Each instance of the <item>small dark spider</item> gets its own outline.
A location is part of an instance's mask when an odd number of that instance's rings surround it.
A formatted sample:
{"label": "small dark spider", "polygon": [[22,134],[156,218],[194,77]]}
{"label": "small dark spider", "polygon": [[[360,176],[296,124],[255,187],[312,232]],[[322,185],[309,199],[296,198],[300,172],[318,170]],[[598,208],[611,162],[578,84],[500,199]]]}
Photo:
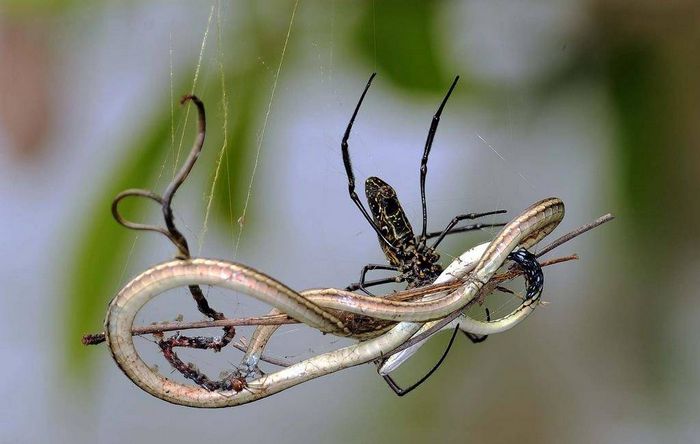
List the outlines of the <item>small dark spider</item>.
{"label": "small dark spider", "polygon": [[[365,184],[365,191],[372,217],[368,213],[355,191],[355,179],[350,158],[348,141],[353,124],[368,90],[376,74],[375,72],[370,77],[345,131],[341,144],[343,160],[348,179],[349,195],[378,236],[380,244],[389,264],[368,264],[362,268],[359,282],[349,285],[346,289],[352,291],[359,289],[369,294],[368,287],[389,283],[407,282],[407,288],[418,287],[432,283],[442,272],[443,268],[438,262],[440,257],[435,249],[447,235],[493,227],[503,226],[503,223],[486,224],[478,223],[455,228],[460,221],[477,219],[485,216],[506,213],[505,209],[487,212],[462,214],[453,218],[442,231],[427,233],[427,211],[425,195],[425,183],[428,159],[443,109],[460,76],[456,77],[432,119],[420,165],[420,187],[422,210],[422,229],[420,235],[415,235],[412,227],[399,201],[395,189],[378,177],[367,177]],[[415,384],[405,390],[398,387],[388,375],[384,377],[391,388],[401,397],[425,381],[441,364],[454,340],[454,333],[443,356],[433,369]],[[396,276],[370,281],[366,281],[366,273],[372,270],[387,270],[399,272]],[[528,297],[541,291],[541,280],[537,280],[539,287],[528,285]],[[465,333],[472,342],[477,343],[484,341],[487,337]],[[522,265],[525,263],[522,255],[510,255],[510,259]],[[531,261],[526,263],[530,268],[530,276],[536,276],[539,266],[533,266]],[[428,245],[427,240],[436,238],[432,245]],[[490,319],[488,309],[486,319]]]}

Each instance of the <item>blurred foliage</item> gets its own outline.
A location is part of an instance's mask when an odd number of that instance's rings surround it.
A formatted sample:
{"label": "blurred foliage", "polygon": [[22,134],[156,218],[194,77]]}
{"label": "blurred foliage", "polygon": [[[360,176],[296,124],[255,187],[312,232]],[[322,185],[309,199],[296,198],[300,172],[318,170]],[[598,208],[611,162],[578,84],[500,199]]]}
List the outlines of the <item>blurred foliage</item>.
{"label": "blurred foliage", "polygon": [[445,63],[439,50],[440,44],[436,39],[439,35],[434,28],[436,24],[435,18],[440,2],[434,1],[405,1],[392,0],[388,1],[373,1],[366,5],[356,31],[356,37],[362,56],[369,66],[373,66],[398,87],[410,91],[428,91],[437,92],[442,91],[453,75],[446,76],[444,72]]}
{"label": "blurred foliage", "polygon": [[[234,87],[229,88],[230,94],[228,137],[225,157],[222,162],[220,176],[215,185],[214,201],[215,219],[229,229],[237,229],[237,217],[243,213],[244,201],[252,172],[252,163],[257,145],[256,131],[262,117],[260,111],[264,102],[269,96],[270,79],[262,64],[256,63],[238,71],[227,74],[227,82]],[[274,52],[278,48],[267,48],[270,59],[276,59],[270,52]],[[255,224],[249,224],[248,229],[254,229]],[[248,211],[249,220],[254,216]],[[279,50],[275,55],[279,57]]]}
{"label": "blurred foliage", "polygon": [[3,13],[10,15],[19,16],[35,17],[42,14],[62,12],[67,9],[75,3],[75,0],[4,0],[2,5]]}
{"label": "blurred foliage", "polygon": [[[85,222],[80,228],[79,242],[76,247],[75,262],[69,276],[69,299],[66,305],[66,316],[68,356],[67,362],[71,374],[76,374],[75,370],[85,370],[94,354],[80,343],[80,338],[84,333],[100,331],[106,303],[117,284],[117,280],[127,258],[133,234],[115,222],[109,209],[112,200],[118,192],[128,188],[147,187],[160,169],[160,164],[170,144],[171,127],[169,106],[163,104],[162,109],[168,110],[167,117],[157,119],[149,124],[147,133],[136,137],[132,146],[125,150],[125,160],[115,169],[98,194],[91,209],[81,217]],[[139,221],[145,210],[145,199],[127,198],[119,207],[129,220]]]}
{"label": "blurred foliage", "polygon": [[[112,171],[101,187],[88,216],[82,218],[84,225],[79,225],[80,241],[70,275],[66,315],[68,353],[66,362],[70,374],[83,377],[89,374],[91,358],[98,356],[80,344],[79,339],[84,333],[100,331],[106,304],[120,284],[119,278],[132,244],[133,234],[115,222],[109,209],[113,198],[119,192],[128,188],[150,188],[165,159],[171,160],[166,151],[170,148],[172,123],[169,104],[163,103],[151,117],[146,134],[137,135],[132,145],[124,150],[125,160]],[[262,117],[259,111],[268,99],[273,77],[264,63],[225,63],[219,60],[223,65],[223,72],[214,72],[201,76],[205,82],[195,90],[207,107],[207,135],[201,159],[197,169],[209,172],[198,177],[205,179],[202,188],[208,193],[215,175],[217,161],[224,143],[222,83],[227,88],[228,106],[228,139],[216,183],[212,219],[233,232],[237,230],[236,220],[242,211],[252,169],[251,163],[258,141],[255,135]],[[288,24],[273,27],[257,14],[253,4],[247,17],[246,29],[233,30],[230,34],[224,35],[219,43],[225,46],[228,41],[234,47],[244,37],[249,50],[258,55],[260,59],[275,64],[279,62]],[[140,221],[147,209],[142,200],[130,198],[123,201],[120,208],[129,220]],[[186,128],[180,161],[184,160],[189,149],[191,128]],[[190,90],[189,86],[175,86],[174,95]],[[254,218],[251,206],[248,212],[248,221]],[[254,229],[255,224],[247,223],[246,230]],[[202,64],[203,71],[210,68],[207,64]],[[155,188],[156,193],[162,194],[163,189]],[[177,197],[173,208],[177,214]]]}
{"label": "blurred foliage", "polygon": [[257,69],[235,75],[230,84],[248,86],[232,93],[231,101],[234,105],[229,110],[233,115],[229,117],[229,134],[225,156],[221,164],[220,176],[215,185],[214,194],[214,219],[230,229],[235,231],[236,215],[242,214],[244,203],[242,197],[248,185],[250,171],[247,167],[250,162],[250,155],[255,148],[255,110],[261,98],[259,93],[262,89],[263,77],[258,76]]}
{"label": "blurred foliage", "polygon": [[[669,81],[671,68],[665,63],[665,56],[671,45],[666,46],[648,36],[618,37],[608,49],[606,59],[608,91],[616,121],[616,146],[619,159],[619,189],[622,194],[620,201],[625,205],[625,228],[636,242],[626,245],[630,258],[624,265],[627,276],[634,276],[626,286],[638,290],[628,297],[631,304],[640,299],[646,301],[635,313],[636,322],[628,324],[627,330],[635,332],[634,337],[644,344],[639,353],[640,371],[647,389],[663,396],[664,390],[670,388],[678,358],[676,349],[669,346],[669,338],[661,333],[674,322],[672,312],[668,308],[679,295],[666,294],[662,299],[657,296],[667,292],[667,283],[659,278],[663,265],[674,262],[674,247],[679,243],[673,239],[682,237],[684,220],[668,216],[686,210],[683,187],[674,190],[675,176],[681,174],[674,164],[684,157],[683,151],[693,151],[682,133],[671,130],[682,113],[677,104],[670,103],[675,85]],[[672,140],[674,147],[665,147]]]}
{"label": "blurred foliage", "polygon": [[667,107],[663,104],[662,91],[654,87],[658,80],[662,66],[651,47],[638,45],[621,46],[612,50],[608,57],[609,65],[609,90],[617,120],[618,145],[621,156],[623,201],[628,203],[636,218],[641,222],[634,226],[647,230],[658,226],[663,213],[658,207],[664,203],[666,191],[663,184],[669,182],[666,176],[670,169],[664,167],[668,157],[664,150],[659,149],[667,138],[666,119],[658,117]]}

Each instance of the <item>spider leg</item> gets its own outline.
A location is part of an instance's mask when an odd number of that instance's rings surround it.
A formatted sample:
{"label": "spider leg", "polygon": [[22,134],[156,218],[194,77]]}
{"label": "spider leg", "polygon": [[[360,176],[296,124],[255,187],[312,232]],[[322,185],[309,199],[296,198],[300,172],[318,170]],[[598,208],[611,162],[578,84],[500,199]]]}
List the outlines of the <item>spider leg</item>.
{"label": "spider leg", "polygon": [[[506,212],[506,210],[496,210],[494,211],[479,213],[471,213],[459,215],[453,218],[448,224],[444,230],[437,235],[438,239],[433,244],[431,248],[436,248],[442,241],[447,234],[451,234],[458,231],[451,231],[461,220],[471,220],[495,214],[502,214]],[[462,228],[479,227],[477,228],[470,228],[474,230],[490,226],[502,226],[506,224],[476,224],[465,227],[460,227]],[[425,235],[426,240],[433,236]],[[466,232],[471,230],[462,230]]]}
{"label": "spider leg", "polygon": [[383,378],[396,395],[403,396],[407,394],[419,386],[429,378],[441,365],[447,356],[455,340],[459,325],[457,325],[454,330],[447,346],[441,357],[431,370],[415,383],[403,390],[393,379],[390,375],[383,375]]}
{"label": "spider leg", "polygon": [[364,283],[365,281],[366,275],[368,271],[377,270],[384,270],[397,271],[398,267],[392,265],[380,264],[367,264],[362,268],[360,276],[360,281],[358,282]]}
{"label": "spider leg", "polygon": [[496,290],[509,294],[516,295],[516,293],[512,290],[511,290],[506,287],[500,286],[496,286]]}
{"label": "spider leg", "polygon": [[[459,329],[459,325],[457,325],[453,332],[452,336],[442,356],[432,369],[423,377],[418,381],[406,389],[402,389],[389,375],[382,376],[389,386],[398,396],[402,396],[416,388],[430,377],[442,363],[448,354],[455,339],[456,334]],[[488,335],[481,336],[466,332],[463,332],[471,342],[475,344],[483,342],[488,338]],[[486,308],[486,317],[489,322],[491,319],[489,308]]]}
{"label": "spider leg", "polygon": [[[372,295],[366,289],[367,285],[366,276],[367,272],[373,270],[381,270],[398,271],[398,267],[390,265],[380,264],[368,264],[363,267],[361,271],[359,283],[360,287],[359,288],[366,293]],[[395,282],[396,277],[392,277],[390,282]],[[379,285],[378,283],[374,285]]]}
{"label": "spider leg", "polygon": [[425,195],[425,183],[427,172],[427,165],[428,159],[433,142],[440,120],[441,115],[445,105],[457,83],[459,76],[456,76],[454,80],[438,109],[434,115],[432,120],[426,141],[420,167],[420,183],[422,214],[422,229],[420,238],[424,242],[426,238],[427,222],[427,211]]}
{"label": "spider leg", "polygon": [[[480,230],[484,228],[502,227],[506,223],[498,223],[488,224],[479,223],[475,224],[454,228],[448,231],[445,235],[450,235],[464,232]],[[440,236],[444,231],[428,232],[425,239],[429,239]]]}
{"label": "spider leg", "polygon": [[399,270],[395,267],[387,265],[369,264],[367,266],[363,267],[359,282],[350,285],[345,289],[348,291],[354,291],[359,289],[371,296],[374,295],[365,289],[372,286],[390,283],[396,283],[405,281],[405,277],[400,274],[393,277],[384,278],[371,281],[366,281],[366,271],[377,269],[394,270]]}
{"label": "spider leg", "polygon": [[[483,342],[487,339],[489,335],[478,335],[471,333],[467,332],[463,332],[471,342],[475,344]],[[485,310],[486,311],[486,315],[487,321],[491,321],[490,311],[487,307]]]}
{"label": "spider leg", "polygon": [[349,151],[349,146],[348,142],[351,130],[357,115],[367,92],[376,74],[374,72],[370,77],[362,93],[350,120],[344,134],[341,143],[341,148],[344,165],[348,179],[348,187],[350,198],[356,205],[382,241],[387,245],[393,248],[395,248],[382,233],[360,200],[355,190],[355,178],[352,167]]}

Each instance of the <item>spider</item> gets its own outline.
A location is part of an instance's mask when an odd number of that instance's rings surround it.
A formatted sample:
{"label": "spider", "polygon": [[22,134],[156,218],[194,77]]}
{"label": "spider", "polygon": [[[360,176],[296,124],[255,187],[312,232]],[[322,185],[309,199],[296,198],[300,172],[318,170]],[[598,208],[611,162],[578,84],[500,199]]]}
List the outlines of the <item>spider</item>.
{"label": "spider", "polygon": [[[341,144],[342,156],[348,180],[348,188],[350,197],[378,236],[380,245],[389,264],[368,264],[362,268],[359,282],[349,285],[346,289],[350,291],[359,290],[369,294],[368,287],[384,284],[406,282],[409,289],[432,283],[443,272],[443,267],[438,263],[440,256],[435,250],[447,235],[493,227],[501,227],[503,223],[484,224],[478,223],[455,228],[460,221],[477,219],[486,216],[505,213],[506,209],[479,213],[468,213],[455,216],[442,231],[427,232],[427,209],[425,195],[425,183],[428,159],[443,110],[460,77],[455,78],[432,119],[420,164],[420,188],[422,211],[422,228],[420,234],[416,235],[400,203],[395,190],[383,180],[373,176],[365,180],[365,193],[372,217],[360,200],[355,190],[355,179],[350,158],[348,141],[354,122],[368,90],[377,73],[372,73],[361,95],[345,131]],[[542,288],[541,270],[535,259],[533,264],[532,255],[524,250],[519,250],[518,254],[508,256],[526,271],[525,276],[528,284],[527,297],[534,297]],[[455,329],[448,346],[438,363],[418,382],[406,389],[402,389],[386,374],[384,378],[390,387],[397,395],[402,396],[409,392],[426,380],[440,365],[446,356],[454,340],[457,329]],[[392,277],[366,281],[367,271],[382,270],[394,271],[399,273]],[[487,337],[464,332],[473,343],[483,342]],[[428,239],[437,239],[429,246]],[[486,313],[490,321],[490,314],[487,308]]]}
{"label": "spider", "polygon": [[[373,176],[366,179],[365,190],[372,217],[368,213],[355,191],[355,179],[350,158],[348,141],[353,124],[368,90],[377,73],[373,73],[370,78],[358,102],[344,134],[341,144],[343,160],[348,179],[349,196],[378,235],[380,245],[387,259],[390,264],[368,264],[362,268],[359,282],[349,285],[346,289],[352,291],[359,289],[367,293],[368,287],[394,282],[406,282],[409,289],[432,283],[444,269],[438,262],[441,256],[436,252],[436,248],[448,234],[477,230],[484,228],[504,226],[502,223],[490,224],[476,224],[455,228],[460,221],[477,219],[485,216],[505,213],[506,209],[480,213],[461,214],[453,218],[442,231],[427,233],[427,211],[425,195],[425,183],[428,159],[443,109],[457,83],[459,76],[453,82],[432,120],[420,165],[420,186],[422,210],[422,229],[420,235],[416,236],[394,189],[382,179]],[[398,276],[371,281],[366,281],[366,273],[372,270],[383,270],[398,271]],[[438,238],[429,246],[427,240]]]}

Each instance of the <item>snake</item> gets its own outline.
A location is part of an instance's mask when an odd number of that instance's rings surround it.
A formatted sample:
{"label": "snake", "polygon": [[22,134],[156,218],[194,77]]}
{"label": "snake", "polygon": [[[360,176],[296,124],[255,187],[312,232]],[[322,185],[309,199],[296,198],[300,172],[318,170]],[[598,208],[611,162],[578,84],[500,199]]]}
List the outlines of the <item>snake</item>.
{"label": "snake", "polygon": [[[110,302],[105,321],[105,335],[113,359],[126,376],[139,387],[153,396],[174,404],[202,408],[217,408],[235,406],[255,401],[315,378],[382,358],[415,335],[421,328],[467,306],[503,264],[511,252],[520,248],[530,248],[555,229],[564,216],[564,204],[559,198],[546,198],[532,205],[503,227],[491,242],[474,248],[458,258],[441,274],[436,283],[459,277],[464,279],[462,286],[453,291],[430,295],[418,301],[400,301],[379,297],[364,296],[336,289],[312,290],[298,293],[271,277],[248,266],[228,261],[199,258],[169,261],[149,268],[126,284]],[[202,387],[184,384],[163,376],[144,362],[134,346],[132,330],[136,315],[153,298],[171,289],[190,285],[211,285],[243,293],[270,305],[273,309],[322,332],[365,340],[355,344],[315,356],[270,374],[263,375],[231,390],[210,391]],[[518,324],[533,311],[539,300],[527,299],[505,317],[488,321],[480,321],[465,317],[460,320],[460,328],[478,330],[479,334],[505,330]],[[352,332],[336,312],[346,312],[399,323],[370,337]],[[263,334],[258,330],[251,341],[248,354],[262,342],[267,343],[269,330]]]}

